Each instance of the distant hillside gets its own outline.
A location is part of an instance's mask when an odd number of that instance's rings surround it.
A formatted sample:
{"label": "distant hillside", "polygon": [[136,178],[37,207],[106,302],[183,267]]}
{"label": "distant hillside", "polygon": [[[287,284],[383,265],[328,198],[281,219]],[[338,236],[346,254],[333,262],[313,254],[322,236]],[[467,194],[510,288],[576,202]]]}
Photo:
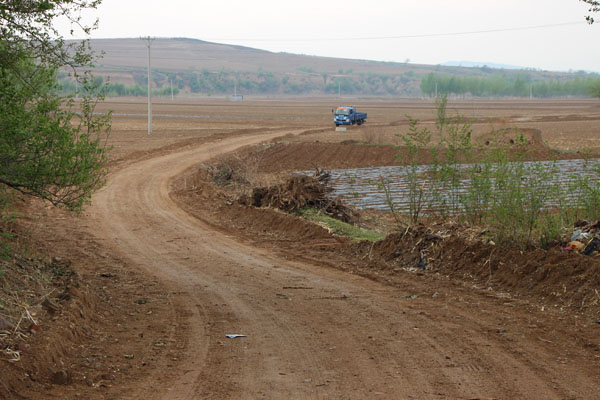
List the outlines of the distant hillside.
{"label": "distant hillside", "polygon": [[[324,95],[338,94],[415,97],[424,95],[422,80],[428,77],[430,83],[432,74],[438,77],[474,78],[484,80],[491,78],[514,79],[518,76],[528,82],[555,80],[563,81],[576,78],[577,74],[572,74],[538,71],[518,71],[485,67],[475,68],[435,65],[426,65],[321,57],[271,52],[247,47],[221,44],[182,38],[154,39],[151,46],[153,91],[164,95],[171,94],[171,87],[176,95],[194,95],[233,94],[234,90],[243,95]],[[94,73],[98,76],[110,79],[109,95],[145,95],[147,85],[147,50],[145,41],[138,39],[96,39],[91,41],[92,48],[98,53],[103,53],[103,58],[98,61]],[[64,90],[74,90],[74,83],[63,75]]]}

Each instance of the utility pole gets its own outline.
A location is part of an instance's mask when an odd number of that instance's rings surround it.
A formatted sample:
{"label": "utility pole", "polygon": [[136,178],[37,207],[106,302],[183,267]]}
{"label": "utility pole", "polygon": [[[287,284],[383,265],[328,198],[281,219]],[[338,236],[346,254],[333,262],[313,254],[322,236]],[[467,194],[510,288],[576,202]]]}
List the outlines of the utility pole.
{"label": "utility pole", "polygon": [[530,101],[533,97],[533,86],[534,85],[530,84],[530,97],[529,95]]}
{"label": "utility pole", "polygon": [[173,79],[169,78],[171,93],[171,100],[174,101],[173,89],[172,80]]}
{"label": "utility pole", "polygon": [[341,98],[341,84],[338,80],[338,98]]}
{"label": "utility pole", "polygon": [[153,39],[152,40],[149,35],[148,37],[142,39],[146,41],[146,45],[148,50],[148,136],[152,136],[152,103],[151,80],[151,46]]}

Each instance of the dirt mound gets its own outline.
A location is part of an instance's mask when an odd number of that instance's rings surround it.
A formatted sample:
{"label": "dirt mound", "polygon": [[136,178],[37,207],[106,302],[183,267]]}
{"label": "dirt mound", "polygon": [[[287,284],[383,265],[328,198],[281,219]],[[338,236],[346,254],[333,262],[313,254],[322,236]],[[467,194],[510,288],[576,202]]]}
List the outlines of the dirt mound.
{"label": "dirt mound", "polygon": [[410,270],[425,270],[465,280],[473,280],[484,287],[491,287],[537,298],[542,302],[548,301],[566,307],[590,311],[596,315],[600,314],[600,296],[597,290],[600,285],[600,256],[596,253],[591,257],[564,251],[560,245],[547,250],[537,249],[529,251],[497,246],[484,239],[484,232],[456,225],[435,225],[428,227],[421,225],[404,232],[390,235],[384,240],[375,244],[370,251],[387,262],[387,268],[402,266]]}
{"label": "dirt mound", "polygon": [[275,247],[285,252],[291,247],[309,247],[319,243],[328,242],[340,242],[330,234],[327,229],[294,215],[282,212],[269,208],[257,208],[236,203],[222,208],[218,219],[221,229],[229,233],[231,229],[261,246]]}
{"label": "dirt mound", "polygon": [[342,203],[341,199],[333,199],[330,195],[332,190],[327,187],[325,183],[329,177],[329,173],[317,170],[314,176],[291,176],[285,183],[275,186],[254,188],[251,196],[242,196],[239,200],[240,204],[250,205],[257,207],[273,207],[286,212],[291,212],[307,206],[317,208],[323,211],[332,217],[348,223],[356,221],[357,217],[357,213]]}
{"label": "dirt mound", "polygon": [[[489,288],[504,295],[524,297],[535,303],[548,306],[554,305],[600,317],[600,297],[596,291],[600,284],[600,257],[596,254],[590,257],[561,250],[565,242],[547,250],[522,251],[517,248],[503,247],[489,243],[483,230],[450,223],[415,227],[406,231],[391,234],[384,240],[376,243],[366,242],[356,243],[341,237],[334,236],[322,227],[296,216],[285,213],[273,208],[255,208],[250,197],[245,204],[222,200],[230,197],[217,193],[214,182],[196,180],[196,189],[188,192],[180,191],[174,195],[185,209],[223,231],[251,241],[255,245],[272,249],[286,256],[328,265],[375,279],[401,283],[403,274],[407,271],[434,277],[439,275],[452,277],[461,282],[469,282],[482,289]],[[303,202],[292,197],[292,193],[300,194],[299,199],[306,199],[311,189],[320,194],[320,189],[313,188],[315,178],[295,177],[285,184],[266,190],[258,190],[256,205],[281,205],[281,209],[292,209]],[[209,202],[205,196],[207,192],[215,194]],[[582,231],[590,231],[584,226]]]}
{"label": "dirt mound", "polygon": [[306,142],[300,143],[277,143],[265,149],[260,149],[261,155],[260,172],[276,172],[298,170],[312,170],[316,167],[327,169],[337,169],[392,165],[398,164],[397,155],[400,151],[392,146],[383,146],[365,145],[355,141],[345,141],[341,143]]}
{"label": "dirt mound", "polygon": [[[57,258],[49,262],[36,258],[25,258],[15,254],[12,261],[5,261],[0,269],[0,290],[2,301],[0,301],[0,344],[2,361],[7,363],[8,369],[2,372],[2,382],[5,386],[0,386],[0,396],[10,393],[24,382],[29,382],[33,386],[37,383],[43,386],[53,384],[66,384],[72,381],[71,372],[62,366],[60,361],[71,352],[71,344],[89,336],[92,332],[89,325],[80,323],[67,327],[63,326],[65,321],[92,320],[96,309],[96,299],[81,287],[79,276],[71,267],[69,262]],[[40,347],[46,350],[39,351]]]}
{"label": "dirt mound", "polygon": [[[276,208],[259,208],[251,205],[254,200],[252,195],[242,195],[238,197],[219,184],[210,173],[209,169],[200,167],[191,170],[174,182],[172,196],[175,201],[188,212],[218,230],[229,233],[233,230],[246,239],[259,243],[268,243],[276,245],[280,239],[289,242],[305,243],[309,240],[316,240],[331,239],[331,236],[325,228],[309,222],[297,216],[286,213]],[[322,189],[316,189],[317,193]]]}
{"label": "dirt mound", "polygon": [[[250,148],[243,151],[239,158],[245,160],[244,164],[255,164],[257,173],[278,173],[286,171],[303,171],[312,170],[317,167],[325,169],[340,169],[402,165],[408,163],[410,159],[408,149],[402,146],[365,144],[357,141],[349,140],[339,143],[310,142],[294,143],[276,143],[267,147]],[[544,141],[540,129],[507,129],[499,134],[489,134],[477,139],[475,143],[482,154],[496,147],[502,147],[509,150],[508,155],[515,155],[513,150],[520,146],[522,154],[527,160],[544,160],[580,158],[580,154],[559,152],[548,147]],[[417,163],[426,164],[431,163],[439,153],[423,150],[419,152]]]}
{"label": "dirt mound", "polygon": [[481,145],[490,146],[505,147],[509,148],[519,146],[525,149],[540,150],[549,149],[542,139],[542,134],[541,130],[532,128],[508,128],[504,129],[499,129],[478,137],[477,142]]}
{"label": "dirt mound", "polygon": [[[88,399],[119,397],[117,388],[125,383],[138,381],[152,370],[164,366],[162,359],[156,358],[173,349],[170,326],[157,326],[153,319],[166,320],[172,319],[168,294],[154,279],[124,268],[122,262],[112,254],[101,252],[98,244],[76,226],[67,225],[67,211],[48,208],[36,202],[26,204],[35,215],[46,214],[56,217],[45,225],[36,219],[19,218],[12,233],[16,253],[9,259],[0,259],[0,398],[36,399],[41,398],[73,398],[84,392]],[[19,255],[23,246],[36,257]],[[159,348],[152,345],[159,339],[166,343]],[[35,231],[35,240],[28,235]],[[151,314],[152,319],[142,317]]]}

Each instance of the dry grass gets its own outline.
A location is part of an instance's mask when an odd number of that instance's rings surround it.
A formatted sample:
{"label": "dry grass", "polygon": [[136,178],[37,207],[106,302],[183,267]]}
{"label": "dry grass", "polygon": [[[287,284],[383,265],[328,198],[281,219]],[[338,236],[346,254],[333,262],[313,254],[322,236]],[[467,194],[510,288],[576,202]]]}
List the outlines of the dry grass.
{"label": "dry grass", "polygon": [[0,349],[2,353],[0,357],[11,362],[19,362],[21,350],[18,343],[27,341],[28,337],[38,332],[40,328],[40,319],[47,317],[48,311],[43,305],[54,307],[54,302],[49,299],[57,296],[57,282],[70,279],[73,273],[70,269],[69,263],[56,259],[49,262],[40,257],[34,256],[29,244],[33,233],[37,226],[36,220],[30,218],[33,222],[28,224],[18,220],[13,216],[19,212],[6,205],[3,211],[3,217],[0,226],[0,231],[3,235],[1,244],[7,250],[0,260]]}
{"label": "dry grass", "polygon": [[1,262],[2,273],[0,277],[0,347],[4,352],[4,358],[9,361],[16,362],[20,360],[20,350],[16,343],[20,341],[26,341],[29,336],[36,333],[39,329],[39,319],[45,312],[42,305],[44,301],[54,295],[55,289],[52,283],[55,274],[61,274],[65,271],[62,266],[47,263],[40,259],[23,257],[15,254],[12,258]]}

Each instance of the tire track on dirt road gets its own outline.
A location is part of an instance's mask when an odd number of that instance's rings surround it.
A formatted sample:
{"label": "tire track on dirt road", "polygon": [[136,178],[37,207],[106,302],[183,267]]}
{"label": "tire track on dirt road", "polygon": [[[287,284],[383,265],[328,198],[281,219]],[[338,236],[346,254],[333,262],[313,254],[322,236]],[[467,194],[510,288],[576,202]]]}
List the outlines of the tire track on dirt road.
{"label": "tire track on dirt road", "polygon": [[[312,398],[316,399],[355,398],[467,398],[476,396],[503,398],[563,398],[567,395],[577,398],[593,389],[594,383],[584,375],[576,380],[572,369],[563,375],[573,383],[550,384],[559,376],[543,365],[551,354],[536,362],[530,359],[540,348],[531,346],[508,352],[504,343],[489,336],[503,310],[490,302],[487,315],[480,315],[477,309],[466,310],[447,304],[440,298],[407,300],[408,292],[335,270],[284,259],[264,249],[252,248],[214,230],[179,207],[170,197],[172,180],[190,167],[217,155],[227,153],[239,147],[298,132],[281,132],[224,139],[133,163],[111,174],[105,187],[96,195],[90,212],[95,235],[106,238],[107,245],[131,266],[158,277],[172,292],[177,315],[173,337],[181,348],[169,370],[152,372],[147,379],[128,389],[128,398],[169,399],[215,398]],[[227,333],[244,333],[247,338],[225,339]],[[456,315],[465,317],[469,325],[457,320]],[[305,287],[310,289],[288,289],[284,287]]]}

